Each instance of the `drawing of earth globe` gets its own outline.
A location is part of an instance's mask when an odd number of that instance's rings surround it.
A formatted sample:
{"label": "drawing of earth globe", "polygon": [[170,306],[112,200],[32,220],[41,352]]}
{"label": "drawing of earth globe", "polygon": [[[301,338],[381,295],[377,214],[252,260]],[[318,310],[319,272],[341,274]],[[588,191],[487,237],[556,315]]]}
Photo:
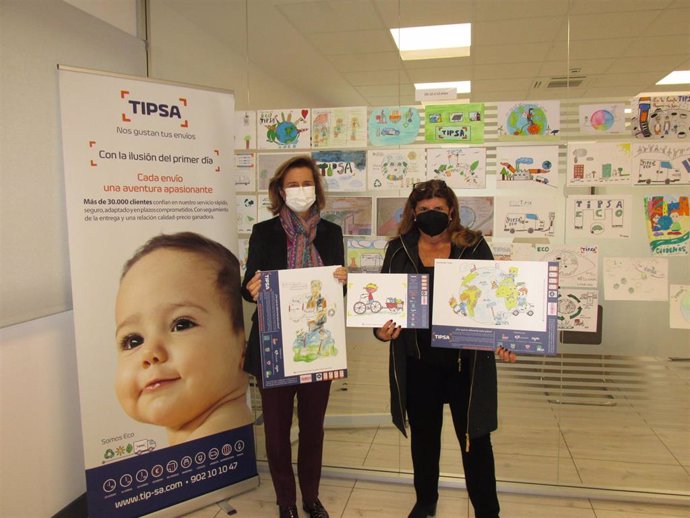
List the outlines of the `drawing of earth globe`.
{"label": "drawing of earth globe", "polygon": [[291,144],[297,140],[299,133],[296,126],[293,122],[289,121],[284,121],[279,123],[276,129],[276,133],[277,139],[281,144]]}
{"label": "drawing of earth globe", "polygon": [[[460,286],[460,300],[466,300],[466,307],[462,308],[466,311],[466,315],[478,322],[485,324],[494,324],[506,320],[508,309],[505,304],[505,299],[496,297],[495,290],[492,286],[496,279],[496,270],[492,268],[482,268],[475,271],[475,277],[465,286]],[[466,299],[461,295],[466,294]],[[474,297],[477,293],[478,297]]]}
{"label": "drawing of earth globe", "polygon": [[512,109],[508,115],[506,123],[506,127],[508,134],[517,136],[524,135],[541,135],[546,134],[548,126],[547,116],[542,107],[536,104],[520,104]]}
{"label": "drawing of earth globe", "polygon": [[460,205],[460,219],[463,226],[470,228],[472,228],[476,220],[476,214],[473,208],[465,206]]}
{"label": "drawing of earth globe", "polygon": [[614,116],[609,110],[601,109],[603,110],[598,110],[592,113],[590,117],[590,125],[595,129],[601,131],[606,131],[610,129],[613,125],[614,121]]}

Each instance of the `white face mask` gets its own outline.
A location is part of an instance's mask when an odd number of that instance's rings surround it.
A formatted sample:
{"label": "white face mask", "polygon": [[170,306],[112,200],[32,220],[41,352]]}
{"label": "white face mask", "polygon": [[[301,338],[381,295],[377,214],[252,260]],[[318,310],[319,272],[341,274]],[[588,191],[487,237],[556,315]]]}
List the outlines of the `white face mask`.
{"label": "white face mask", "polygon": [[314,203],[316,199],[315,190],[315,186],[303,186],[301,187],[291,187],[284,189],[285,195],[285,204],[292,210],[297,213],[302,213],[308,210]]}

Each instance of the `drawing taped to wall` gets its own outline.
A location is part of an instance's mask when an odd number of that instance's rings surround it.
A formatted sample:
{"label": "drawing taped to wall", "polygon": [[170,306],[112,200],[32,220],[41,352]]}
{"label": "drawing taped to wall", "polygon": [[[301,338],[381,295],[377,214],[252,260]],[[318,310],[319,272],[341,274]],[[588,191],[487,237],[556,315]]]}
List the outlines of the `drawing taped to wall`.
{"label": "drawing taped to wall", "polygon": [[600,143],[588,142],[569,142],[567,150],[567,186],[574,186],[578,185],[587,186],[594,186],[610,184],[632,184],[631,167],[631,145],[627,143],[616,143],[604,142]]}
{"label": "drawing taped to wall", "polygon": [[566,234],[568,239],[575,238],[630,238],[631,234],[632,206],[632,195],[617,195],[613,196],[601,195],[577,195],[566,197]]}
{"label": "drawing taped to wall", "polygon": [[638,139],[649,139],[682,140],[690,137],[690,93],[664,95],[663,93],[656,94],[652,93],[634,98],[632,102],[633,116],[631,120],[631,128],[634,137]]}
{"label": "drawing taped to wall", "polygon": [[238,111],[234,113],[234,150],[243,150],[256,149],[257,145],[257,111]]}
{"label": "drawing taped to wall", "polygon": [[254,224],[257,222],[257,195],[236,195],[237,231],[241,233],[250,233]]}
{"label": "drawing taped to wall", "polygon": [[625,129],[625,103],[611,103],[609,104],[586,104],[578,106],[580,132],[584,133],[597,135],[614,134],[624,133]]}
{"label": "drawing taped to wall", "polygon": [[664,195],[664,196],[644,197],[645,221],[650,246],[653,255],[688,255],[690,246],[690,212],[688,196],[676,196]]}
{"label": "drawing taped to wall", "polygon": [[565,287],[560,287],[558,295],[558,330],[564,330],[586,332],[596,332],[598,320],[598,292],[596,288],[592,289],[584,289]]}
{"label": "drawing taped to wall", "polygon": [[690,329],[690,285],[671,284],[669,293],[670,311],[670,328]]}
{"label": "drawing taped to wall", "polygon": [[537,186],[541,188],[554,189],[558,187],[558,146],[498,146],[496,150],[497,173],[496,178],[497,188],[512,188],[528,186]]}
{"label": "drawing taped to wall", "polygon": [[415,183],[426,180],[425,157],[425,150],[416,148],[399,148],[401,149],[378,150],[367,151],[368,190],[411,189]]}
{"label": "drawing taped to wall", "polygon": [[603,264],[604,293],[606,300],[655,301],[663,301],[668,300],[668,259],[664,258],[618,257],[605,257]]}
{"label": "drawing taped to wall", "polygon": [[533,248],[533,256],[532,260],[554,262],[559,263],[559,278],[561,287],[598,289],[598,263],[599,247],[595,245],[546,245],[536,244]]}
{"label": "drawing taped to wall", "polygon": [[257,115],[257,129],[259,149],[309,149],[311,145],[311,114],[310,109],[302,108],[300,109],[258,110]]}
{"label": "drawing taped to wall", "polygon": [[659,185],[690,184],[690,143],[651,142],[632,144],[632,160],[633,182],[637,185]]}
{"label": "drawing taped to wall", "polygon": [[340,148],[367,147],[367,107],[343,107],[341,108],[312,108],[312,148]]}
{"label": "drawing taped to wall", "polygon": [[349,273],[380,273],[385,253],[385,248],[388,242],[387,238],[383,237],[357,238],[346,237],[345,242],[346,248],[347,266]]}
{"label": "drawing taped to wall", "polygon": [[403,197],[378,197],[376,200],[376,235],[392,237],[397,235],[407,198]]}
{"label": "drawing taped to wall", "polygon": [[451,148],[426,148],[426,159],[427,179],[443,179],[450,188],[478,189],[485,188],[486,177],[486,149],[474,147],[455,147]]}
{"label": "drawing taped to wall", "polygon": [[516,101],[512,102],[497,102],[497,135],[500,140],[508,140],[529,138],[544,139],[557,139],[560,131],[560,101]]}
{"label": "drawing taped to wall", "polygon": [[447,143],[482,144],[484,140],[484,103],[469,103],[461,104],[425,105],[425,141],[431,143]]}
{"label": "drawing taped to wall", "polygon": [[493,236],[494,206],[494,198],[490,196],[473,196],[471,197],[458,197],[460,220],[462,225],[471,229],[481,231],[484,236]]}
{"label": "drawing taped to wall", "polygon": [[268,194],[259,194],[257,197],[257,218],[259,222],[265,221],[274,217],[270,207],[271,207],[271,202],[270,198]]}
{"label": "drawing taped to wall", "polygon": [[234,155],[234,163],[233,178],[236,192],[254,192],[256,189],[256,153],[252,152],[239,152]]}
{"label": "drawing taped to wall", "polygon": [[368,137],[369,143],[373,146],[386,146],[407,145],[413,143],[417,139],[420,127],[420,117],[418,109],[412,106],[393,106],[389,107],[373,107],[368,120]]}
{"label": "drawing taped to wall", "polygon": [[281,164],[297,155],[294,153],[258,153],[257,180],[257,187],[259,191],[267,191],[270,180]]}
{"label": "drawing taped to wall", "polygon": [[323,180],[325,189],[330,192],[339,192],[343,191],[352,192],[362,191],[366,190],[366,151],[346,151],[330,150],[328,151],[316,151],[312,153],[312,157],[315,161]]}
{"label": "drawing taped to wall", "polygon": [[495,204],[494,221],[494,236],[499,237],[551,237],[555,234],[556,212],[556,198],[550,197],[516,198],[510,197],[496,197],[494,200]]}
{"label": "drawing taped to wall", "polygon": [[342,228],[343,234],[348,235],[372,235],[372,197],[356,197],[326,196],[326,204],[321,213],[322,218],[337,224]]}

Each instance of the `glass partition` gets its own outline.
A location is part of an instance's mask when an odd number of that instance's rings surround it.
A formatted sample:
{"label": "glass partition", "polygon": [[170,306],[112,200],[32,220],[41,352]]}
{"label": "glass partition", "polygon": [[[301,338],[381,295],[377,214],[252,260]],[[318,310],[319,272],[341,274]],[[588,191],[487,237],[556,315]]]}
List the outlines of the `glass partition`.
{"label": "glass partition", "polygon": [[[500,176],[503,147],[543,145],[557,146],[557,173],[543,194],[556,200],[556,226],[549,243],[599,248],[594,264],[599,280],[590,293],[562,291],[564,314],[572,326],[590,325],[575,314],[588,304],[588,320],[599,305],[599,332],[578,332],[576,327],[560,330],[557,356],[521,356],[516,364],[498,364],[499,428],[492,436],[500,489],[523,483],[553,495],[553,488],[628,491],[639,495],[687,497],[690,492],[690,362],[687,297],[690,276],[688,255],[658,256],[669,268],[666,279],[640,301],[633,293],[646,276],[657,274],[645,269],[646,261],[613,263],[614,258],[652,258],[644,211],[646,197],[688,197],[688,185],[677,182],[607,182],[621,171],[609,162],[598,163],[590,145],[622,145],[630,156],[640,151],[635,145],[672,146],[658,151],[685,156],[685,179],[690,173],[690,147],[683,147],[681,114],[650,128],[659,138],[647,141],[632,136],[641,109],[632,99],[643,92],[689,91],[690,85],[658,86],[654,83],[673,70],[690,69],[689,8],[685,1],[469,0],[415,2],[410,0],[266,1],[214,1],[148,0],[151,77],[234,90],[238,110],[366,106],[368,113],[381,106],[416,106],[423,117],[425,106],[415,100],[414,82],[472,80],[472,92],[458,95],[457,103],[484,103],[484,142],[478,145],[486,150],[486,187],[478,189],[455,189],[459,196],[528,197],[534,194],[533,185],[504,190]],[[324,468],[346,468],[357,477],[411,474],[409,443],[391,424],[388,382],[388,346],[375,340],[370,330],[350,328],[347,332],[348,379],[333,381],[327,416]],[[402,61],[388,32],[389,28],[472,22],[472,45],[469,57]],[[625,196],[628,237],[599,237],[590,220],[590,235],[570,232],[566,196]],[[544,140],[506,141],[508,131],[501,117],[502,101],[558,101],[559,123]],[[448,410],[444,423],[441,469],[446,481],[461,480],[462,469],[459,449]],[[377,227],[377,199],[407,196],[410,189],[329,192],[329,196],[370,197],[372,206],[371,234]],[[255,189],[241,192],[261,203],[261,156],[276,153],[251,146],[247,150],[257,162]],[[544,244],[547,240],[526,234],[513,238],[491,237],[492,246],[510,243]],[[263,459],[263,431],[258,391],[253,391],[259,459]],[[599,183],[568,181],[578,158],[582,160],[582,175],[598,175]],[[422,154],[429,147],[422,129],[409,147]],[[681,319],[670,328],[670,302],[675,303]],[[668,174],[664,159],[657,159],[656,175]],[[620,297],[606,292],[615,284],[628,292]],[[687,97],[679,110],[690,120]],[[246,304],[247,327],[253,307]],[[609,131],[615,123],[623,125],[619,132]]]}

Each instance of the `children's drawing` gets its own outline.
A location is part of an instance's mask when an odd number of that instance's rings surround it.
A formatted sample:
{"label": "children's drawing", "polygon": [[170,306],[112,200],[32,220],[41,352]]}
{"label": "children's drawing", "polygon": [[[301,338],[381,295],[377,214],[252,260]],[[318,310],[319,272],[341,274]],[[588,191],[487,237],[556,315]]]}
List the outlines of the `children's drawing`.
{"label": "children's drawing", "polygon": [[496,155],[497,173],[496,180],[498,188],[511,188],[529,186],[537,186],[552,189],[558,188],[558,146],[501,146],[496,148]]}
{"label": "children's drawing", "polygon": [[671,284],[669,293],[670,311],[670,328],[690,329],[690,285]]}
{"label": "children's drawing", "polygon": [[233,178],[236,192],[252,192],[256,191],[256,153],[250,152],[241,152],[234,155],[235,165],[233,172]]}
{"label": "children's drawing", "polygon": [[257,199],[256,195],[236,195],[237,231],[241,233],[250,233],[254,224],[257,222]]}
{"label": "children's drawing", "polygon": [[632,145],[632,160],[633,182],[637,185],[643,185],[658,184],[662,185],[681,184],[690,184],[690,144],[686,143],[650,142]]}
{"label": "children's drawing", "polygon": [[402,217],[407,198],[405,197],[380,197],[376,199],[376,235],[392,237],[398,235],[398,230]]}
{"label": "children's drawing", "polygon": [[[494,349],[499,344],[515,350],[522,349],[541,354],[555,351],[555,337],[549,337],[549,328],[555,332],[557,321],[558,267],[556,263],[505,261],[439,260],[435,262],[432,327],[432,345],[444,347],[460,347]],[[467,332],[467,328],[478,330],[495,330],[495,333],[477,332]]]}
{"label": "children's drawing", "polygon": [[245,150],[256,149],[257,145],[257,111],[238,111],[234,113],[234,150]]}
{"label": "children's drawing", "polygon": [[367,107],[345,107],[341,108],[312,108],[312,148],[323,148],[334,147],[338,148],[367,147],[367,139],[366,125],[367,121]]}
{"label": "children's drawing", "polygon": [[385,250],[388,240],[384,237],[374,237],[365,239],[359,238],[345,238],[347,262],[347,266],[349,273],[379,273],[382,265],[385,254]]}
{"label": "children's drawing", "polygon": [[499,237],[552,237],[555,232],[556,208],[557,204],[555,197],[537,197],[527,198],[495,197],[494,236]]}
{"label": "children's drawing", "polygon": [[403,189],[411,189],[415,183],[426,180],[425,157],[425,149],[401,148],[386,150],[371,150],[367,152],[368,190]]}
{"label": "children's drawing", "polygon": [[240,264],[240,278],[243,279],[246,272],[246,266],[248,255],[249,243],[249,239],[245,238],[238,238],[238,260]]}
{"label": "children's drawing", "polygon": [[257,176],[258,190],[263,191],[268,190],[268,186],[271,179],[278,168],[282,164],[287,160],[295,156],[295,153],[260,153],[258,156],[258,172]]}
{"label": "children's drawing", "polygon": [[482,144],[484,140],[484,103],[470,103],[464,104],[425,105],[425,141],[432,143],[449,143]]}
{"label": "children's drawing", "polygon": [[543,245],[539,244],[534,246],[533,260],[540,261],[555,262],[559,264],[560,287],[581,288],[590,288],[596,290],[598,286],[598,245],[579,246],[561,245]]}
{"label": "children's drawing", "polygon": [[495,261],[531,261],[535,260],[533,245],[530,243],[522,243],[500,242],[493,240],[489,243]]}
{"label": "children's drawing", "polygon": [[486,148],[457,147],[453,148],[426,148],[426,161],[427,179],[443,179],[450,188],[478,189],[485,188],[486,174]]}
{"label": "children's drawing", "polygon": [[373,146],[388,146],[405,145],[413,143],[417,138],[420,127],[420,116],[417,108],[409,106],[401,107],[373,107],[369,117],[368,130],[369,143]]}
{"label": "children's drawing", "polygon": [[522,101],[518,102],[497,102],[497,135],[500,140],[507,140],[529,138],[556,139],[560,130],[560,101]]}
{"label": "children's drawing", "polygon": [[611,103],[609,104],[584,104],[579,106],[579,125],[581,133],[599,135],[624,133],[625,129],[625,103]]}
{"label": "children's drawing", "polygon": [[320,214],[322,218],[337,224],[341,226],[344,235],[372,235],[372,198],[368,197],[348,197],[326,196],[326,205]]}
{"label": "children's drawing", "polygon": [[676,196],[664,195],[664,196],[644,197],[645,221],[651,250],[654,255],[688,255],[690,246],[690,213],[688,196]]}
{"label": "children's drawing", "polygon": [[597,332],[598,310],[598,292],[596,288],[592,289],[566,288],[560,287],[558,297],[558,329],[583,332]]}
{"label": "children's drawing", "polygon": [[257,115],[258,119],[257,126],[259,149],[309,149],[311,145],[311,113],[309,109],[304,108],[300,109],[259,110]]}
{"label": "children's drawing", "polygon": [[493,236],[494,206],[494,198],[490,196],[474,196],[472,197],[458,197],[458,201],[460,210],[460,220],[462,225],[471,229],[481,231],[484,236]]}
{"label": "children's drawing", "polygon": [[690,134],[690,94],[652,95],[639,96],[633,100],[633,116],[631,120],[631,127],[634,137],[640,139],[653,139],[676,140],[686,139]]}
{"label": "children's drawing", "polygon": [[605,300],[614,300],[661,301],[668,300],[668,259],[663,258],[605,257],[603,265]]}
{"label": "children's drawing", "polygon": [[631,147],[629,143],[613,143],[569,142],[567,150],[567,186],[579,185],[628,184],[632,183],[631,168]]}
{"label": "children's drawing", "polygon": [[390,318],[404,328],[428,327],[428,310],[429,284],[427,275],[353,273],[348,276],[347,319],[347,327],[382,327]]}
{"label": "children's drawing", "polygon": [[270,208],[271,204],[270,198],[268,194],[259,194],[257,197],[257,217],[259,222],[265,221],[274,217],[273,213],[272,213]]}
{"label": "children's drawing", "polygon": [[312,157],[315,161],[323,179],[326,190],[332,192],[347,191],[349,192],[366,191],[366,151],[337,151],[316,151],[312,153]]}
{"label": "children's drawing", "polygon": [[631,234],[632,206],[632,195],[578,195],[566,197],[566,234],[569,238],[629,238]]}

